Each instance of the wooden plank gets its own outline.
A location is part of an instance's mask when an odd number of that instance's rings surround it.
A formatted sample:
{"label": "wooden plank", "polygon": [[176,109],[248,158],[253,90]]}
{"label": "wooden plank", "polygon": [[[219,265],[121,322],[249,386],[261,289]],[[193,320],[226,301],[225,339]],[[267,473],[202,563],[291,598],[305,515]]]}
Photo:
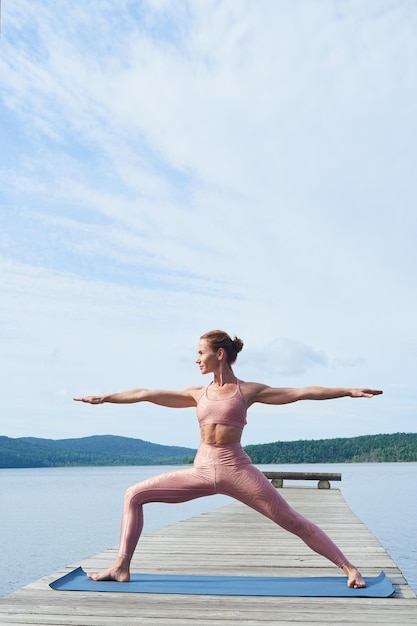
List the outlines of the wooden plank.
{"label": "wooden plank", "polygon": [[[281,490],[291,505],[321,526],[366,575],[374,576],[384,569],[395,587],[395,596],[386,599],[350,598],[320,598],[185,596],[144,594],[80,593],[51,591],[48,583],[79,565],[90,571],[107,567],[116,556],[116,548],[111,548],[33,583],[0,600],[0,626],[22,625],[27,626],[113,626],[117,625],[182,626],[189,624],[201,626],[285,626],[293,623],[320,626],[353,623],[370,626],[404,626],[417,623],[417,599],[394,562],[371,533],[348,508],[339,491],[296,487]],[[274,523],[239,503],[234,503],[225,507],[144,535],[132,562],[133,571],[224,575],[341,576],[340,570],[308,549],[299,539],[277,527]]]}
{"label": "wooden plank", "polygon": [[341,481],[343,476],[339,473],[313,472],[301,472],[279,471],[264,471],[263,473],[267,478],[271,479],[278,478],[282,479],[299,480],[322,480]]}
{"label": "wooden plank", "polygon": [[271,479],[272,484],[277,488],[282,488],[284,484],[284,480],[301,480],[305,481],[312,480],[318,480],[318,489],[330,489],[330,481],[341,481],[342,478],[340,473],[309,472],[265,471],[262,473],[269,479]]}

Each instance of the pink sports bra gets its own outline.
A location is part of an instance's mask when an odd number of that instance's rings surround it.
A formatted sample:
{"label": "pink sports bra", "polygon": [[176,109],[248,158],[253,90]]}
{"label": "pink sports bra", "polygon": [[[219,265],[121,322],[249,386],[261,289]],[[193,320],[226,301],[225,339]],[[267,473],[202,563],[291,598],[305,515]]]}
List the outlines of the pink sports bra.
{"label": "pink sports bra", "polygon": [[197,404],[197,416],[200,426],[211,424],[221,424],[233,426],[243,430],[246,423],[247,406],[241,391],[239,381],[236,381],[237,389],[233,396],[221,399],[210,399],[207,394],[208,387],[206,387]]}

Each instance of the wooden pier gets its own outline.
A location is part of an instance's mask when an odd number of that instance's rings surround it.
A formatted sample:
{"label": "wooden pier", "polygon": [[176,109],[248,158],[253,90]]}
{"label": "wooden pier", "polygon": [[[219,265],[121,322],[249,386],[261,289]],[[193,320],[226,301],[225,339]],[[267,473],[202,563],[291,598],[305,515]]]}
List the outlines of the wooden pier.
{"label": "wooden pier", "polygon": [[[282,626],[296,623],[316,626],[352,624],[371,626],[403,626],[417,623],[417,597],[407,584],[397,566],[370,532],[349,509],[338,489],[320,489],[305,487],[283,487],[282,494],[299,511],[317,523],[330,535],[365,576],[376,576],[383,569],[394,585],[395,593],[391,598],[325,598],[169,595],[53,591],[48,584],[79,565],[88,571],[96,571],[106,567],[114,560],[116,549],[110,549],[28,585],[0,600],[0,625],[53,626],[215,626]],[[132,563],[133,572],[257,576],[341,576],[341,571],[321,557],[310,551],[299,539],[280,529],[267,519],[239,503],[234,503],[222,508],[144,535]],[[2,563],[2,576],[7,575],[7,567]]]}

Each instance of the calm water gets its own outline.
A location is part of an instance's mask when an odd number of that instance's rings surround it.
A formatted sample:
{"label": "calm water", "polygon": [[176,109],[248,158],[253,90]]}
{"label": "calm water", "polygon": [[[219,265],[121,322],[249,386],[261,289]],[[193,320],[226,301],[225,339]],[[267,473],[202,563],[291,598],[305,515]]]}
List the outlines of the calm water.
{"label": "calm water", "polygon": [[[171,468],[153,467],[0,469],[0,546],[1,564],[0,597],[41,577],[117,544],[123,496],[126,487],[138,481]],[[398,464],[338,464],[324,465],[258,466],[263,469],[342,472],[342,483],[337,483],[351,508],[376,536],[395,561],[413,588],[417,593],[417,463]],[[214,496],[182,504],[169,505],[151,504],[145,506],[145,533],[149,531],[227,504],[231,500],[224,496]]]}

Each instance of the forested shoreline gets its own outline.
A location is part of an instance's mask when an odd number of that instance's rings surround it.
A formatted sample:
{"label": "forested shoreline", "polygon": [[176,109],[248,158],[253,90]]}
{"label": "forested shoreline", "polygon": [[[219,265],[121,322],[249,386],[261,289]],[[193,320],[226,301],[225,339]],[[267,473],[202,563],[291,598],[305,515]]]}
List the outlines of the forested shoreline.
{"label": "forested shoreline", "polygon": [[350,438],[340,438],[317,440],[307,440],[276,442],[272,443],[246,446],[245,449],[255,464],[330,463],[350,462],[354,463],[371,462],[417,462],[417,433],[397,433],[390,434],[367,435]]}
{"label": "forested shoreline", "polygon": [[57,440],[28,437],[12,439],[8,437],[0,436],[0,468],[11,468],[83,466],[140,465],[164,465],[187,464],[193,461],[196,450],[191,448],[160,445],[138,439],[108,435],[98,435],[89,437],[70,439]]}
{"label": "forested shoreline", "polygon": [[[138,439],[108,435],[99,435],[86,438],[57,440],[28,437],[24,438],[11,438],[0,435],[0,468],[62,467],[69,466],[155,465],[184,465],[192,463],[196,450],[191,448],[160,445]],[[390,434],[367,435],[350,438],[339,438],[316,440],[282,441],[245,446],[245,450],[255,464],[347,463],[388,462],[417,462],[417,433],[396,433]]]}

